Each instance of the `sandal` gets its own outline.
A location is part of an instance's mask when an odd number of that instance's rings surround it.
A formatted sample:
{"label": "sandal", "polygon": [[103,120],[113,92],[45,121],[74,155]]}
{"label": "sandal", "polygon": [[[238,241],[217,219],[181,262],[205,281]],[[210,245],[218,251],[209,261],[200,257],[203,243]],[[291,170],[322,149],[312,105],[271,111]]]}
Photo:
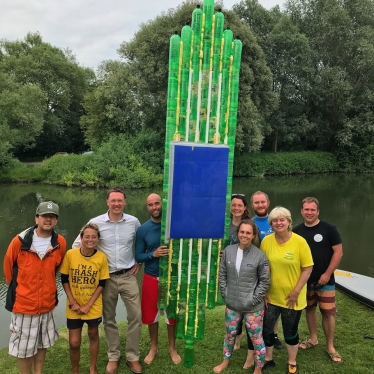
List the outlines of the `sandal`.
{"label": "sandal", "polygon": [[[315,344],[309,341],[309,340],[305,340],[300,343],[299,344],[299,348],[303,350],[307,350],[308,349],[313,348],[318,345],[318,342]],[[304,348],[300,346],[303,344],[305,346]]]}
{"label": "sandal", "polygon": [[[327,353],[330,359],[333,363],[339,363],[343,362],[342,356],[336,351],[332,353]],[[341,359],[338,361],[334,359],[336,359]]]}

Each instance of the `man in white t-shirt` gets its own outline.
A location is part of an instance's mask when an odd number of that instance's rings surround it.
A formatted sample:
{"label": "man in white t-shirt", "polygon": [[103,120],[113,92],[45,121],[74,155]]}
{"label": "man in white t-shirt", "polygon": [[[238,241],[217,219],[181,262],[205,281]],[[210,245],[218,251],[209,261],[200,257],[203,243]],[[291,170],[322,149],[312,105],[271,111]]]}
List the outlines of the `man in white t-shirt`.
{"label": "man in white t-shirt", "polygon": [[[58,302],[57,297],[56,273],[66,251],[66,242],[63,236],[54,231],[59,215],[59,206],[51,201],[40,203],[36,210],[35,221],[36,225],[25,230],[14,238],[9,246],[4,259],[4,273],[6,282],[9,286],[5,306],[11,313],[9,354],[18,358],[18,366],[21,374],[30,374],[33,369],[33,374],[41,374],[47,348],[53,345],[58,337],[57,328],[53,311]],[[17,276],[22,273],[22,277]]]}

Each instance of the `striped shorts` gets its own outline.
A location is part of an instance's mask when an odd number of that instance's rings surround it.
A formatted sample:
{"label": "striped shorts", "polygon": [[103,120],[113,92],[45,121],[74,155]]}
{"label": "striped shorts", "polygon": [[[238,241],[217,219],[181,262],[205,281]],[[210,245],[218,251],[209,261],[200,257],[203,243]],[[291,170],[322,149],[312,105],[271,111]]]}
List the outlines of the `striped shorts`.
{"label": "striped shorts", "polygon": [[9,345],[9,354],[19,358],[25,358],[32,357],[37,353],[38,349],[52,347],[58,338],[58,333],[53,311],[50,312],[38,315],[30,315],[11,313],[11,320],[10,327],[11,335]]}
{"label": "striped shorts", "polygon": [[307,284],[307,309],[315,308],[318,304],[321,314],[331,315],[336,313],[335,290],[335,285],[331,285],[317,286],[314,284]]}

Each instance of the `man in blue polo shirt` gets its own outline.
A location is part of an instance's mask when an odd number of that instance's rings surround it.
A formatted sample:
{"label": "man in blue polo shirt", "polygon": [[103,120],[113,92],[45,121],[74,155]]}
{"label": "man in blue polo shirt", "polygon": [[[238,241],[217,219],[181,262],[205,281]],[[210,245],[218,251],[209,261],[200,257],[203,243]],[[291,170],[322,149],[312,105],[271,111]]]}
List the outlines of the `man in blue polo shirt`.
{"label": "man in blue polo shirt", "polygon": [[260,238],[261,242],[266,235],[273,233],[272,229],[268,221],[268,216],[270,204],[269,198],[267,194],[261,191],[256,191],[251,197],[251,205],[254,211],[255,215],[252,219],[256,224],[259,229],[260,233]]}
{"label": "man in blue polo shirt", "polygon": [[[169,250],[166,246],[160,246],[161,234],[162,201],[159,194],[151,193],[146,200],[147,208],[151,216],[150,220],[144,223],[138,230],[136,236],[135,257],[137,262],[144,263],[144,273],[142,285],[142,298],[141,302],[142,316],[142,323],[148,325],[148,327],[151,343],[151,348],[144,360],[145,364],[150,364],[154,359],[158,352],[158,328],[159,312],[157,304],[158,302],[158,287],[159,265],[159,257],[168,256]],[[176,320],[167,318],[167,312],[165,309],[165,318],[167,326],[170,356],[174,364],[180,364],[181,358],[177,352],[175,346],[175,336]]]}

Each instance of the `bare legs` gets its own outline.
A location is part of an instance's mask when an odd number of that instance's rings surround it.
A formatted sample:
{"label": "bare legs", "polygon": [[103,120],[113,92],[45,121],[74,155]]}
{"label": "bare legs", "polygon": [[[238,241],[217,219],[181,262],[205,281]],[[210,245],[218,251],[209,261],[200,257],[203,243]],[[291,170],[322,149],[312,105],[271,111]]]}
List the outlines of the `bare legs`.
{"label": "bare legs", "polygon": [[80,349],[81,343],[81,338],[82,328],[77,328],[79,329],[69,329],[69,339],[70,357],[72,368],[72,373],[75,374],[79,374]]}
{"label": "bare legs", "polygon": [[255,357],[255,352],[254,350],[250,350],[248,349],[247,357],[245,362],[243,366],[243,369],[247,369],[254,365]]}
{"label": "bare legs", "polygon": [[174,325],[167,325],[168,335],[169,346],[169,350],[170,356],[174,364],[178,364],[181,362],[181,358],[177,352],[176,350],[175,343],[175,334],[176,326]]}
{"label": "bare legs", "polygon": [[275,335],[276,334],[277,334],[279,323],[279,317],[276,322],[273,330]]}
{"label": "bare legs", "polygon": [[266,361],[264,362],[273,360],[273,352],[274,346],[268,347],[267,345],[266,349],[265,360]]}
{"label": "bare legs", "polygon": [[[327,348],[327,353],[332,353],[336,352],[334,345],[335,326],[336,324],[335,320],[335,316],[331,314],[322,314],[322,325],[326,340]],[[314,345],[318,344],[317,330],[318,324],[317,307],[306,309],[306,318],[308,326],[309,332],[309,337],[308,341]],[[333,360],[336,362],[340,362],[343,360],[336,356]],[[301,343],[300,346],[301,349],[306,349],[307,347]]]}
{"label": "bare legs", "polygon": [[[81,343],[81,339],[82,327],[77,329],[69,329],[69,339],[70,353],[70,357],[72,368],[72,374],[79,374],[80,350]],[[90,358],[90,374],[97,374],[96,366],[99,350],[99,342],[98,325],[93,327],[88,327],[89,348]]]}
{"label": "bare legs", "polygon": [[97,374],[96,366],[99,350],[99,339],[98,328],[97,326],[95,327],[88,327],[89,346],[90,358],[90,374]]}
{"label": "bare legs", "polygon": [[333,315],[329,315],[323,314],[322,317],[322,325],[326,339],[328,353],[332,353],[335,352],[334,342],[335,326],[335,316]]}
{"label": "bare legs", "polygon": [[298,344],[294,345],[290,345],[286,343],[286,347],[288,355],[288,363],[292,365],[296,365],[296,359],[298,351]]}
{"label": "bare legs", "polygon": [[[151,343],[151,347],[149,352],[147,356],[145,357],[144,362],[149,365],[154,359],[158,352],[158,322],[148,325],[149,334]],[[175,343],[175,325],[168,325],[167,326],[169,346],[169,351],[171,359],[175,365],[181,363],[181,358],[176,350]]]}
{"label": "bare legs", "polygon": [[32,366],[34,369],[34,374],[42,374],[42,368],[45,360],[46,352],[47,350],[43,348],[44,349],[38,349],[37,353],[33,356],[28,358],[18,358],[18,365],[20,373],[21,374],[31,374]]}
{"label": "bare legs", "polygon": [[148,354],[144,359],[145,364],[150,364],[154,359],[158,352],[158,326],[159,326],[158,322],[154,322],[156,323],[150,324],[148,326],[149,334],[150,338],[151,346],[150,350]]}
{"label": "bare legs", "polygon": [[241,333],[237,335],[235,339],[234,350],[240,349],[241,344],[241,340],[242,340],[244,336],[244,332],[241,332]]}
{"label": "bare legs", "polygon": [[[305,311],[306,319],[309,331],[309,336],[310,334],[308,341],[314,345],[317,345],[318,343],[317,331],[318,321],[317,311],[316,307],[312,307],[314,308],[307,308]],[[306,349],[307,348],[304,343],[303,345],[302,343],[298,346],[302,349]]]}
{"label": "bare legs", "polygon": [[[230,359],[224,359],[220,364],[213,368],[213,371],[216,373],[220,373],[229,366]],[[255,368],[254,369],[253,374],[261,374],[262,372],[262,368],[257,367]],[[244,367],[242,368],[246,369],[253,365],[251,365],[246,368]],[[252,351],[247,351],[250,352],[254,352]],[[254,361],[254,357],[252,360]],[[248,357],[247,358],[248,360]]]}
{"label": "bare legs", "polygon": [[220,373],[229,366],[229,363],[230,359],[225,359],[221,362],[222,363],[218,365],[213,368],[213,371],[216,373]]}

